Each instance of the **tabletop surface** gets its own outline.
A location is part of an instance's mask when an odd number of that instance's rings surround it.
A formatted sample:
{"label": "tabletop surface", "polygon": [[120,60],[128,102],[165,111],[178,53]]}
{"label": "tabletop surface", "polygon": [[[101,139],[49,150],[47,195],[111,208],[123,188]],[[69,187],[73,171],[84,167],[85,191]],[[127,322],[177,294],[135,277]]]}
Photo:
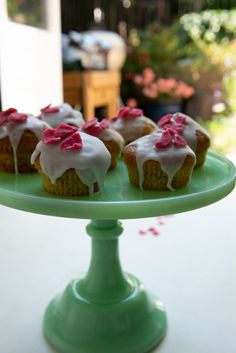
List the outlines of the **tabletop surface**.
{"label": "tabletop surface", "polygon": [[[120,252],[123,269],[141,279],[148,290],[156,294],[165,304],[168,317],[168,332],[162,344],[152,353],[236,353],[235,333],[236,321],[235,309],[236,287],[236,239],[235,232],[236,220],[235,216],[236,194],[234,190],[230,195],[215,204],[193,211],[166,217],[150,218],[122,221],[124,232],[120,239]],[[53,349],[46,342],[42,334],[42,321],[45,309],[50,300],[58,293],[62,291],[70,280],[78,277],[87,270],[90,256],[90,239],[84,231],[88,220],[66,219],[29,213],[0,206],[1,221],[0,226],[0,300],[0,331],[1,353],[54,353]],[[154,235],[153,228],[159,232],[159,236]]]}
{"label": "tabletop surface", "polygon": [[203,167],[194,170],[188,186],[174,191],[159,191],[142,190],[130,184],[125,166],[123,162],[119,161],[118,167],[107,173],[104,185],[104,191],[98,195],[82,197],[63,197],[47,193],[43,190],[40,178],[37,173],[24,175],[24,174],[17,175],[4,173],[0,173],[0,202],[4,205],[26,211],[49,215],[74,218],[117,219],[124,219],[155,216],[186,211],[205,206],[217,201],[228,194],[234,188],[235,180],[235,169],[233,164],[223,156],[212,151],[208,153],[206,161]]}
{"label": "tabletop surface", "polygon": [[[160,298],[166,306],[168,318],[168,332],[162,344],[153,351],[153,353],[236,353],[235,333],[236,321],[235,308],[236,286],[236,238],[235,234],[236,222],[235,214],[236,194],[235,189],[230,195],[212,205],[192,211],[168,216],[127,220],[123,220],[124,232],[120,239],[120,247],[121,261],[123,269],[141,279],[146,287]],[[86,220],[52,217],[20,211],[0,205],[0,301],[0,331],[1,353],[56,353],[45,340],[42,333],[42,320],[47,304],[58,293],[63,291],[69,281],[84,274],[88,268],[90,256],[90,239],[85,232]]]}

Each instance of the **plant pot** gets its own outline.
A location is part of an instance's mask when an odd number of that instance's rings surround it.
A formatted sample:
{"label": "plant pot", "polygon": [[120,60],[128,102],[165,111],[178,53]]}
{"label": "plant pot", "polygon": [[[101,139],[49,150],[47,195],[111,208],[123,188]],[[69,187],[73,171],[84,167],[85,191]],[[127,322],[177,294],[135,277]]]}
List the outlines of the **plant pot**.
{"label": "plant pot", "polygon": [[156,122],[163,116],[169,113],[173,114],[174,113],[183,111],[182,102],[145,102],[143,106],[144,115]]}

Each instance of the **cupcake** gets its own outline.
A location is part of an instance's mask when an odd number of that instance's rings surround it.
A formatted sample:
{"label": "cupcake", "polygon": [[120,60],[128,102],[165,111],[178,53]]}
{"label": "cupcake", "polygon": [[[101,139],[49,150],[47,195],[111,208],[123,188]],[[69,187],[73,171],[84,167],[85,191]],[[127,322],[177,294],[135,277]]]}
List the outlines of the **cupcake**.
{"label": "cupcake", "polygon": [[173,114],[168,114],[163,117],[159,120],[157,124],[159,128],[163,129],[167,129],[170,127],[174,129],[184,138],[191,149],[195,152],[196,156],[196,167],[201,167],[204,163],[207,151],[210,145],[210,138],[208,133],[203,127],[190,117],[182,113],[177,113]]}
{"label": "cupcake", "polygon": [[152,120],[148,118],[143,115],[143,111],[141,109],[137,109],[126,107],[122,107],[119,111],[116,117],[111,120],[111,126],[122,135],[126,144],[135,140],[138,138],[151,133],[156,129],[156,125]]}
{"label": "cupcake", "polygon": [[192,171],[196,161],[195,155],[186,142],[174,129],[169,128],[164,131],[158,131],[154,133],[138,139],[128,145],[124,149],[124,161],[127,167],[130,182],[141,189],[156,190],[174,190],[186,186],[191,178]]}
{"label": "cupcake", "polygon": [[104,119],[100,122],[99,123],[97,118],[94,118],[94,119],[86,123],[82,126],[82,131],[98,138],[102,141],[110,153],[111,155],[111,162],[110,169],[112,169],[116,166],[118,158],[119,158],[122,152],[124,145],[124,140],[122,136],[114,129],[110,126],[110,122],[106,119]]}
{"label": "cupcake", "polygon": [[15,108],[10,108],[0,113],[0,170],[5,172],[14,173],[21,173],[36,172],[34,166],[32,166],[30,161],[32,153],[41,137],[43,130],[49,126],[46,123],[41,121],[30,114],[19,113]]}
{"label": "cupcake", "polygon": [[60,195],[75,196],[90,195],[102,191],[105,175],[110,165],[111,159],[110,154],[102,141],[95,137],[78,131],[76,127],[64,124],[60,124],[56,129],[46,129],[43,133],[42,140],[37,144],[36,148],[31,157],[31,161],[35,166],[41,176],[44,189],[50,193]]}
{"label": "cupcake", "polygon": [[79,128],[84,124],[84,120],[81,112],[72,108],[69,104],[65,103],[62,104],[57,106],[53,106],[49,105],[41,109],[41,114],[37,117],[43,121],[47,122],[52,128],[55,128],[62,123],[78,127]]}

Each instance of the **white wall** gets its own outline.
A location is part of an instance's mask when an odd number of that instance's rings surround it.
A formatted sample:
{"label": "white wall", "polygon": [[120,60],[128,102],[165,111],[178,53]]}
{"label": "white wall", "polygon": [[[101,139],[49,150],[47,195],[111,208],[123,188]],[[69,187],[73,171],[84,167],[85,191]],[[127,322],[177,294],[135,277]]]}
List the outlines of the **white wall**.
{"label": "white wall", "polygon": [[2,109],[6,109],[9,107],[14,107],[23,112],[38,113],[40,108],[50,103],[55,104],[61,103],[63,98],[62,81],[61,35],[60,6],[60,0],[55,0],[45,1],[47,13],[47,30],[19,24],[10,21],[7,16],[6,4],[6,0],[0,0],[0,71],[1,93]]}

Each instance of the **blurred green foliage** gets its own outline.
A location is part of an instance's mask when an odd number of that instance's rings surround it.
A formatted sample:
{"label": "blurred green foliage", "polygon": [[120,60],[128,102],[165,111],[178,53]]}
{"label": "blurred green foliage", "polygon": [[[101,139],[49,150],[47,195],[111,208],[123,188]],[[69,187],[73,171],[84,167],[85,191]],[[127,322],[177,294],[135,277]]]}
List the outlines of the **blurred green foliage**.
{"label": "blurred green foliage", "polygon": [[19,23],[33,26],[41,28],[45,28],[46,26],[45,2],[45,1],[46,0],[7,0],[7,9],[9,18],[15,22]]}
{"label": "blurred green foliage", "polygon": [[206,92],[211,93],[213,98],[214,93],[220,91],[222,100],[225,105],[225,109],[216,114],[212,113],[211,120],[207,122],[205,117],[202,116],[201,123],[204,124],[212,136],[212,147],[224,153],[230,153],[233,149],[236,153],[236,143],[235,139],[236,125],[236,9],[230,10],[207,10],[197,13],[187,13],[170,26],[164,28],[155,23],[140,31],[135,30],[131,31],[128,41],[128,53],[127,60],[123,69],[124,75],[124,83],[122,86],[122,93],[127,95],[131,92],[133,97],[135,93],[132,80],[134,75],[141,72],[144,68],[149,67],[153,69],[157,76],[168,77],[173,77],[184,81],[195,87],[195,91],[200,93],[203,97]]}

